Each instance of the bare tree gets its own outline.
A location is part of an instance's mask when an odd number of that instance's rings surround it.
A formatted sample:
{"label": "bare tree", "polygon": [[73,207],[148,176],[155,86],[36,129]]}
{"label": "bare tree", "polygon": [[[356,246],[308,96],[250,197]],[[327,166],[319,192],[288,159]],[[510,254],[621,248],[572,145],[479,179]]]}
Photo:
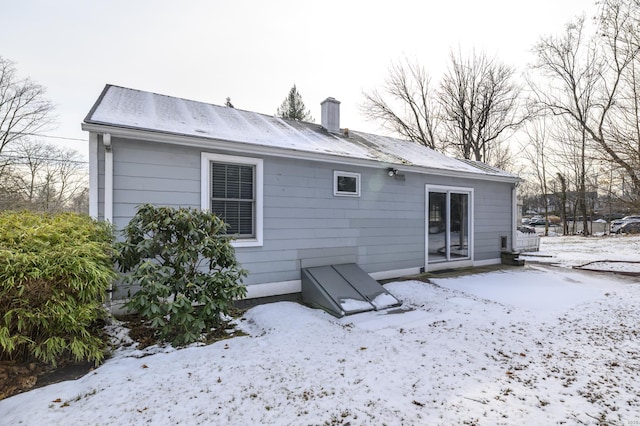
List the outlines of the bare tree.
{"label": "bare tree", "polygon": [[425,69],[416,62],[411,62],[405,58],[404,62],[396,62],[389,67],[388,75],[380,91],[374,89],[369,92],[363,92],[364,102],[360,105],[360,109],[367,118],[371,120],[379,121],[384,128],[405,138],[436,150],[443,151],[444,148],[436,134],[438,119],[439,107],[431,87],[431,80]]}
{"label": "bare tree", "polygon": [[487,162],[500,159],[504,162],[504,158],[496,157],[495,153],[506,152],[499,145],[528,119],[528,115],[521,112],[520,103],[522,89],[514,80],[514,69],[493,58],[489,58],[483,53],[478,54],[474,50],[468,58],[463,58],[461,53],[450,55],[450,65],[440,85],[439,100],[445,125],[445,137],[448,144],[457,148],[458,153],[464,158]]}
{"label": "bare tree", "polygon": [[[586,235],[588,227],[585,195],[586,166],[585,159],[588,135],[585,123],[598,112],[600,95],[599,82],[604,70],[604,62],[598,56],[594,45],[585,40],[584,30],[585,26],[584,17],[580,17],[576,22],[567,25],[565,33],[558,37],[544,37],[535,45],[534,50],[537,57],[536,69],[541,71],[550,83],[542,87],[534,82],[531,86],[536,97],[537,106],[547,112],[559,117],[559,123],[565,124],[567,129],[576,128],[574,132],[565,138],[569,146],[579,146],[579,154],[576,159],[579,167],[577,171],[577,205],[583,218],[583,228]],[[562,120],[568,116],[569,121]]]}
{"label": "bare tree", "polygon": [[69,209],[77,196],[83,192],[86,187],[86,177],[83,171],[82,162],[77,151],[69,149],[62,149],[58,148],[53,150],[54,156],[47,164],[45,171],[45,185],[47,197],[41,197],[42,208],[47,211],[57,211]]}
{"label": "bare tree", "polygon": [[89,210],[89,187],[85,184],[76,196],[72,198],[68,207],[70,211],[88,214]]}
{"label": "bare tree", "polygon": [[554,134],[557,144],[554,148],[556,152],[555,161],[557,169],[562,173],[568,187],[574,187],[574,191],[569,193],[568,201],[572,204],[572,214],[574,218],[572,225],[572,234],[577,231],[577,222],[576,217],[582,216],[582,231],[585,236],[589,234],[588,218],[590,213],[588,209],[589,205],[587,201],[587,182],[589,174],[592,169],[595,158],[593,154],[593,142],[587,138],[583,129],[576,126],[574,122],[565,117],[555,117],[555,128]]}
{"label": "bare tree", "polygon": [[549,204],[547,195],[549,194],[548,184],[549,182],[549,155],[551,151],[551,132],[545,119],[542,117],[537,120],[531,121],[525,128],[525,132],[528,137],[526,144],[522,150],[524,156],[529,162],[529,169],[533,172],[535,181],[537,185],[537,191],[542,194],[542,198],[545,220],[545,235],[548,235],[549,226]]}
{"label": "bare tree", "polygon": [[40,132],[48,128],[53,122],[53,106],[45,97],[45,89],[28,78],[19,77],[13,62],[0,56],[0,209],[17,208],[27,208],[48,211],[57,211],[68,209],[71,202],[81,194],[86,184],[82,171],[82,163],[76,151],[63,149],[32,139]]}
{"label": "bare tree", "polygon": [[5,174],[0,185],[0,209],[28,209],[51,212],[71,210],[76,211],[75,206],[82,208],[84,204],[82,197],[85,192],[86,184],[86,174],[84,170],[83,163],[77,151],[69,149],[63,149],[53,145],[27,139],[14,143],[10,156],[11,166],[5,170]]}
{"label": "bare tree", "polygon": [[560,198],[559,202],[561,210],[560,215],[563,228],[563,235],[568,235],[568,223],[566,214],[567,194],[567,189],[566,180],[562,173],[558,172],[557,176],[560,186]]}
{"label": "bare tree", "polygon": [[[53,105],[44,98],[45,89],[27,78],[22,79],[17,76],[16,70],[13,62],[0,56],[0,154],[11,144],[40,131],[51,123],[53,109]],[[0,176],[2,175],[2,171],[8,162],[0,158]]]}
{"label": "bare tree", "polygon": [[539,106],[555,115],[568,117],[579,130],[585,149],[590,141],[594,142],[605,158],[624,170],[633,187],[633,192],[636,202],[640,196],[640,127],[638,69],[640,62],[640,45],[638,37],[638,25],[640,18],[640,3],[636,0],[604,0],[600,3],[600,11],[597,20],[597,28],[592,37],[586,34],[584,17],[568,25],[564,34],[558,37],[544,37],[533,47],[537,58],[536,68],[546,80],[547,84],[531,84]]}
{"label": "bare tree", "polygon": [[15,167],[16,171],[13,175],[13,179],[15,187],[21,194],[26,203],[31,204],[35,202],[38,192],[38,180],[39,176],[50,160],[54,157],[53,146],[38,142],[31,139],[25,139],[16,143],[11,153],[15,154],[11,156],[17,167]]}

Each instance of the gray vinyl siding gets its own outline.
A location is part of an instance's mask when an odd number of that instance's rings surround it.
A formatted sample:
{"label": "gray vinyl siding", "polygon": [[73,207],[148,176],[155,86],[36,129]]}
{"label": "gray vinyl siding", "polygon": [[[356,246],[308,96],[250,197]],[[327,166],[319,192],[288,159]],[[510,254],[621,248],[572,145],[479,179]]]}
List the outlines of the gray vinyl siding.
{"label": "gray vinyl siding", "polygon": [[475,239],[474,248],[476,261],[494,259],[500,256],[500,236],[507,236],[507,247],[511,247],[512,227],[511,184],[484,181],[478,184],[474,194],[475,214]]}
{"label": "gray vinyl siding", "polygon": [[[240,257],[251,258],[253,262],[261,263],[261,251],[276,255],[283,250],[284,256],[295,259],[294,270],[279,270],[280,278],[272,281],[283,281],[300,279],[300,267],[337,263],[356,262],[369,272],[418,266],[423,264],[424,239],[418,236],[424,233],[424,186],[420,194],[406,192],[403,183],[387,177],[385,168],[374,169],[279,158],[269,158],[265,160],[264,193],[264,246],[260,248],[248,248],[238,252]],[[333,196],[333,170],[361,173],[361,197]],[[269,282],[274,276],[268,268],[256,273],[248,279],[257,282]],[[271,255],[264,262],[272,262]]]}
{"label": "gray vinyl siding", "polygon": [[[474,188],[474,260],[498,259],[500,255],[500,235],[511,237],[511,184],[406,172],[404,181],[388,177],[383,164],[376,168],[340,165],[322,162],[275,157],[264,157],[263,247],[237,247],[236,253],[243,267],[249,271],[245,285],[300,280],[300,267],[356,262],[368,273],[422,267],[425,262],[425,184]],[[202,149],[165,144],[113,138],[114,172],[114,223],[117,230],[126,225],[140,204],[147,203],[177,207],[200,208],[200,166]],[[361,197],[333,196],[333,170],[361,173]],[[100,142],[99,157],[99,215],[104,213],[104,148]],[[229,151],[218,153],[244,156],[250,156]]]}
{"label": "gray vinyl siding", "polygon": [[113,195],[114,202],[113,211],[113,221],[116,229],[122,229],[134,215],[138,206],[146,203],[176,207],[185,207],[200,208],[200,151],[190,148],[183,148],[178,146],[117,139],[113,138],[112,142],[114,162]]}

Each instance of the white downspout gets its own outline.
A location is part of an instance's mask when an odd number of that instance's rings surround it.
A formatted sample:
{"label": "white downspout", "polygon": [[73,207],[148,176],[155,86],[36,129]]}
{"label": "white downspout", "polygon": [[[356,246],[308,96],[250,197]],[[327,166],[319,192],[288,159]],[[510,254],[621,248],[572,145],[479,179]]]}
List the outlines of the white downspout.
{"label": "white downspout", "polygon": [[98,183],[98,138],[96,133],[90,132],[89,137],[89,215],[94,219],[98,219],[98,202],[99,198]]}
{"label": "white downspout", "polygon": [[104,220],[110,223],[113,223],[113,157],[111,141],[111,135],[108,133],[103,133],[103,142],[105,149],[105,173],[104,196]]}
{"label": "white downspout", "polygon": [[517,225],[518,212],[517,191],[518,183],[514,183],[512,189],[512,222],[511,245],[511,251],[514,252],[516,251]]}
{"label": "white downspout", "polygon": [[[113,157],[111,141],[111,136],[108,132],[102,135],[103,144],[105,148],[105,169],[104,173],[105,177],[104,190],[104,221],[113,224]],[[109,283],[109,312],[112,312],[113,300],[113,284]]]}

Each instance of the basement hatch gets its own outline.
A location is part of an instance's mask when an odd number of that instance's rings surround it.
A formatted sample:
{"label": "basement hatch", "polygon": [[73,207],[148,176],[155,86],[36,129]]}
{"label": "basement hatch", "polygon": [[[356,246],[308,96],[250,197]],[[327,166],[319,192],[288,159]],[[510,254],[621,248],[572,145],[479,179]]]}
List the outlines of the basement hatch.
{"label": "basement hatch", "polygon": [[302,299],[304,303],[323,309],[336,317],[399,306],[403,303],[389,293],[385,288],[371,277],[355,263],[306,268],[302,268]]}

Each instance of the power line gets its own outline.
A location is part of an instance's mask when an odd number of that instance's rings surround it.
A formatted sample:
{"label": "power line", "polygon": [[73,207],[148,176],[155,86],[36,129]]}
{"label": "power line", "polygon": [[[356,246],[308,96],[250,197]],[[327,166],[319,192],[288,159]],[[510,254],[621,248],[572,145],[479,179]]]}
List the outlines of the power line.
{"label": "power line", "polygon": [[59,136],[48,135],[40,134],[28,134],[31,136],[35,136],[44,137],[48,138],[65,140],[76,141],[87,142],[87,140],[85,139],[76,138]]}
{"label": "power line", "polygon": [[16,135],[33,136],[64,140],[77,141],[85,142],[88,140],[84,139],[70,137],[58,136],[49,135],[38,133],[31,133],[15,132],[11,132],[10,130],[9,134]]}
{"label": "power line", "polygon": [[[67,159],[62,158],[35,156],[21,156],[0,154],[0,159],[6,158],[13,160],[38,160],[45,161],[58,162],[65,163],[63,162],[71,163],[84,164],[88,164],[88,161]],[[30,163],[13,163],[15,164],[19,164],[26,165]]]}

